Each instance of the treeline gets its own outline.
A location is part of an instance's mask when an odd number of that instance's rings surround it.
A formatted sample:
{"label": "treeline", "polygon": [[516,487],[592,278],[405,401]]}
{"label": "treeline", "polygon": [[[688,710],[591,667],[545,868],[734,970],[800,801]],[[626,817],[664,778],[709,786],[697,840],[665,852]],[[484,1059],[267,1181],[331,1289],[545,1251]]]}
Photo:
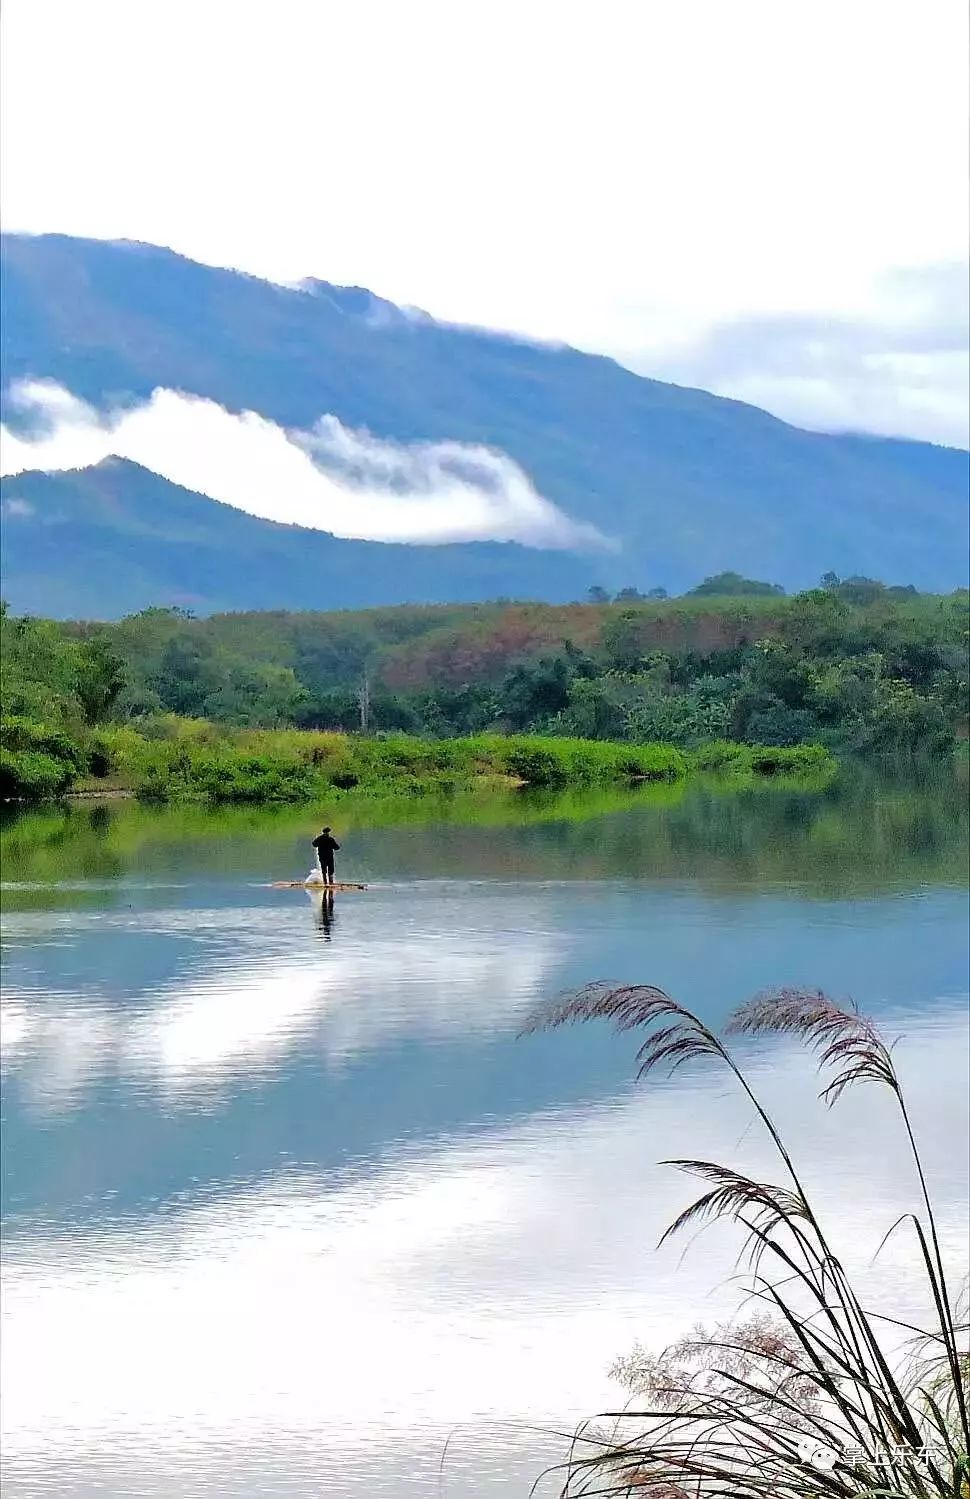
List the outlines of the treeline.
{"label": "treeline", "polygon": [[786,598],[776,592],[714,596],[699,591],[679,599],[559,606],[502,603],[447,607],[412,607],[331,614],[259,613],[193,618],[179,609],[152,609],[111,624],[71,624],[2,615],[4,784],[37,787],[31,794],[53,794],[85,773],[106,774],[96,729],[125,724],[143,731],[166,715],[210,721],[225,728],[336,730],[450,739],[486,734],[524,734],[636,744],[660,743],[688,751],[713,741],[783,748],[820,743],[842,753],[946,755],[967,728],[968,594],[932,596],[829,576],[818,589]]}
{"label": "treeline", "polygon": [[791,597],[691,595],[677,600],[582,606],[496,605],[448,609],[410,608],[329,615],[255,614],[192,620],[171,611],[149,611],[114,625],[78,630],[78,643],[103,652],[87,670],[86,692],[113,690],[114,678],[103,682],[105,652],[124,681],[113,702],[112,715],[127,720],[166,711],[240,726],[399,731],[445,737],[496,731],[559,734],[634,742],[662,741],[687,749],[713,738],[781,746],[817,741],[857,753],[945,753],[966,726],[968,595],[920,596],[869,582],[829,580],[827,586]]}
{"label": "treeline", "polygon": [[[884,598],[902,600],[916,597],[918,592],[914,585],[887,585],[878,580],[855,574],[844,579],[832,571],[823,575],[820,586],[834,593],[845,602],[856,604],[868,604]],[[708,577],[684,594],[685,598],[780,597],[787,593],[780,584],[747,578],[733,571],[725,571]],[[642,592],[636,586],[627,586],[612,595],[600,585],[594,585],[588,590],[587,602],[600,604],[640,602],[665,600],[670,596],[664,587],[654,587]]]}

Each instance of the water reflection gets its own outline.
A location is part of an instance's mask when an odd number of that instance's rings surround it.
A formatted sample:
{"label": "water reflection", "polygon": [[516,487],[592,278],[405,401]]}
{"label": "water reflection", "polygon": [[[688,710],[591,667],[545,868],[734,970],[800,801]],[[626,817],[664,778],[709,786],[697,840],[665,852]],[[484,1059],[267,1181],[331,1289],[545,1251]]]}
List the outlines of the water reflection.
{"label": "water reflection", "polygon": [[[724,1155],[766,1172],[765,1148],[721,1076],[700,1071],[643,1092],[629,1090],[630,1045],[593,1028],[515,1039],[535,1003],[590,977],[649,978],[699,1008],[712,1023],[765,982],[813,982],[859,999],[908,1034],[901,1056],[949,1252],[963,1253],[967,1162],[951,1146],[966,1138],[966,900],[959,887],[966,832],[959,815],[894,791],[843,806],[829,795],[727,803],[706,792],[608,808],[573,823],[538,806],[520,824],[359,827],[344,841],[370,891],[342,896],[266,889],[302,856],[299,813],[222,819],[130,809],[90,825],[56,812],[8,828],[6,873],[20,882],[7,913],[2,1016],[4,1195],[3,1451],[10,1496],[170,1495],[175,1471],[180,1495],[425,1499],[437,1491],[440,1453],[453,1431],[443,1492],[491,1499],[527,1490],[537,1469],[562,1451],[530,1428],[569,1422],[617,1399],[605,1370],[636,1338],[657,1344],[727,1307],[734,1245],[705,1234],[678,1269],[681,1246],[651,1250],[692,1187],[651,1163],[667,1155]],[[790,1131],[847,1257],[865,1273],[877,1237],[913,1199],[911,1172],[893,1149],[882,1095],[867,1092],[826,1115],[786,1046],[751,1046],[760,1085]],[[918,1314],[909,1243],[898,1235],[880,1258],[877,1289],[897,1315]],[[36,883],[65,863],[82,876],[71,890]]]}
{"label": "water reflection", "polygon": [[[719,1077],[698,1073],[676,1087],[653,1088],[592,1108],[546,1113],[514,1126],[394,1154],[367,1172],[281,1171],[243,1191],[210,1190],[189,1203],[134,1219],[110,1219],[91,1229],[42,1230],[7,1244],[4,1449],[10,1492],[25,1493],[41,1473],[49,1491],[166,1494],[176,1466],[182,1494],[433,1494],[438,1459],[451,1426],[462,1427],[446,1493],[510,1492],[482,1484],[482,1468],[508,1447],[503,1422],[562,1423],[616,1399],[605,1369],[637,1336],[661,1343],[702,1317],[711,1321],[732,1305],[733,1242],[705,1236],[680,1264],[681,1246],[650,1248],[693,1187],[651,1162],[670,1154],[718,1154],[729,1140],[756,1175],[772,1168],[764,1142],[747,1128],[748,1114]],[[866,1141],[889,1138],[889,1116],[880,1094],[859,1095],[833,1117],[818,1106],[804,1069],[787,1049],[774,1047],[759,1070],[761,1085],[785,1127],[797,1136],[807,1179],[836,1225],[835,1243],[865,1280],[883,1228],[914,1202],[915,1183],[905,1157],[890,1149],[872,1157]],[[908,1082],[940,1203],[944,1243],[956,1260],[965,1250],[965,1163],[947,1159],[947,1143],[966,1136],[966,1095],[960,1084],[966,1026],[951,1013],[909,1016]],[[884,1252],[875,1286],[896,1317],[924,1314],[913,1293],[913,1246],[899,1238]],[[267,1489],[232,1458],[241,1452],[276,1453],[277,1470]],[[519,1433],[525,1458],[540,1462],[546,1449]]]}
{"label": "water reflection", "polygon": [[331,940],[335,918],[335,906],[334,895],[332,891],[325,892],[308,889],[307,893],[314,911],[316,923],[326,941]]}
{"label": "water reflection", "polygon": [[[928,881],[965,885],[968,818],[965,770],[930,766],[908,780],[894,780],[846,767],[835,783],[819,789],[760,783],[739,790],[711,781],[622,791],[388,800],[340,805],[348,877],[366,880],[446,878],[695,879],[712,889],[795,882],[805,894],[854,895]],[[6,882],[35,886],[25,895],[7,887],[7,909],[64,906],[62,876],[67,867],[82,881],[123,882],[132,872],[156,882],[235,877],[261,881],[302,876],[306,844],[325,809],[288,808],[207,810],[196,806],[154,810],[132,804],[13,813],[0,808],[0,845]]]}
{"label": "water reflection", "polygon": [[[522,929],[494,941],[504,905],[483,891],[472,901],[442,895],[421,914],[405,899],[377,897],[372,907],[359,911],[352,942],[326,950],[307,940],[300,892],[275,910],[164,912],[140,924],[142,942],[158,939],[174,951],[169,979],[140,992],[134,985],[125,1003],[111,1003],[94,985],[69,995],[61,985],[21,986],[13,961],[2,1001],[5,1067],[20,1074],[34,1100],[53,1111],[79,1105],[83,1093],[109,1078],[138,1087],[152,1086],[174,1101],[219,1088],[235,1078],[265,1075],[298,1048],[317,1054],[336,1067],[362,1050],[389,1046],[402,1035],[416,1039],[447,1035],[458,1025],[467,1036],[511,1029],[542,992],[560,942],[542,930],[536,900],[517,902]],[[311,897],[312,917],[325,941],[332,936],[334,898]],[[98,927],[79,921],[72,930],[78,945],[109,940],[110,924]],[[10,936],[22,941],[31,924],[18,917],[9,923]],[[185,961],[185,946],[196,951]]]}

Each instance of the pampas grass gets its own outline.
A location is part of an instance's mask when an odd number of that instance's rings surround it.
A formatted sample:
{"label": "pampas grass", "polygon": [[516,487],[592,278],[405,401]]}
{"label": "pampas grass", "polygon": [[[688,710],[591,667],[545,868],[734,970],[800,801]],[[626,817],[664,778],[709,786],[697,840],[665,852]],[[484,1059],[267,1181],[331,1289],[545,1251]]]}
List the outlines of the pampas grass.
{"label": "pampas grass", "polygon": [[[751,1299],[747,1319],[711,1330],[701,1329],[655,1356],[638,1349],[614,1371],[631,1392],[631,1404],[577,1430],[558,1475],[562,1499],[623,1495],[633,1499],[909,1499],[962,1499],[970,1490],[966,1324],[953,1298],[920,1153],[891,1049],[871,1019],[816,992],[786,989],[764,993],[733,1014],[724,1036],[782,1034],[797,1037],[814,1054],[823,1079],[822,1098],[833,1106],[848,1089],[870,1084],[889,1090],[899,1114],[901,1148],[910,1152],[922,1205],[886,1231],[911,1233],[932,1316],[925,1328],[897,1322],[865,1307],[831,1244],[784,1139],[722,1037],[657,988],[593,985],[535,1017],[531,1030],[603,1018],[620,1030],[646,1033],[636,1055],[638,1078],[664,1066],[670,1073],[701,1058],[712,1060],[732,1075],[776,1149],[782,1180],[763,1183],[718,1162],[685,1158],[666,1163],[701,1182],[704,1189],[665,1231],[664,1239],[705,1222],[728,1219],[745,1230],[745,1261]],[[889,1327],[907,1334],[911,1356],[904,1369],[884,1346]]]}

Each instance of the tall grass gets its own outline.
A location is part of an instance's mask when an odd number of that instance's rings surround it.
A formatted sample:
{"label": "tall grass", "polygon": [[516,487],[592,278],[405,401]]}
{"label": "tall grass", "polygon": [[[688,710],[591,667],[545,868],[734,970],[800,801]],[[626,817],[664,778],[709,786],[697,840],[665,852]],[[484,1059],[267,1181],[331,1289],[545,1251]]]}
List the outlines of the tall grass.
{"label": "tall grass", "polygon": [[488,784],[552,789],[679,781],[695,768],[736,775],[812,776],[835,766],[828,752],[815,746],[775,749],[712,746],[709,757],[688,757],[672,744],[628,744],[555,736],[485,734],[439,741],[401,733],[368,737],[335,732],[235,729],[169,716],[132,726],[101,729],[90,748],[100,780],[127,786],[147,800],[228,803],[306,802],[354,791],[377,795],[414,795],[459,791]]}
{"label": "tall grass", "polygon": [[[639,1078],[666,1064],[671,1072],[698,1058],[711,1058],[728,1070],[771,1140],[783,1175],[780,1183],[759,1182],[721,1163],[687,1158],[668,1163],[705,1184],[705,1190],[667,1229],[663,1238],[716,1219],[743,1226],[754,1316],[739,1325],[700,1334],[620,1372],[640,1395],[639,1405],[606,1415],[615,1423],[605,1432],[587,1424],[577,1432],[559,1473],[563,1499],[595,1495],[674,1499],[728,1495],[738,1499],[843,1499],[883,1496],[887,1499],[953,1499],[970,1493],[967,1330],[957,1313],[922,1161],[891,1049],[869,1019],[816,993],[782,989],[760,996],[733,1014],[727,1035],[796,1035],[814,1052],[826,1081],[820,1097],[833,1105],[846,1090],[868,1082],[888,1090],[898,1110],[902,1143],[913,1164],[921,1207],[888,1228],[911,1233],[932,1315],[925,1328],[899,1323],[864,1306],[830,1242],[786,1143],[723,1039],[657,988],[594,985],[536,1018],[533,1029],[604,1017],[620,1031],[645,1030],[637,1056]],[[884,1346],[890,1326],[911,1338],[914,1356],[908,1373]]]}

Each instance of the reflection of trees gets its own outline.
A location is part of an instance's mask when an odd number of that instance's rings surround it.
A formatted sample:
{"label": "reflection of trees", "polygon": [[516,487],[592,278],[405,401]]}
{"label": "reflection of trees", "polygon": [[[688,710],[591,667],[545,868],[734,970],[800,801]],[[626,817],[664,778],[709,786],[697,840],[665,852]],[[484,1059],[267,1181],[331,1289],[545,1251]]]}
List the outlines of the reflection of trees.
{"label": "reflection of trees", "polygon": [[570,816],[560,799],[527,797],[524,802],[560,820],[521,822],[495,832],[477,827],[439,827],[428,841],[407,837],[407,853],[418,876],[692,880],[729,891],[741,886],[798,884],[801,894],[846,895],[917,883],[963,883],[968,833],[967,811],[953,778],[944,774],[934,783],[893,783],[860,774],[844,776],[838,785],[814,792],[760,784],[737,789],[697,783],[601,805],[598,817]]}
{"label": "reflection of trees", "polygon": [[218,870],[250,879],[269,878],[288,863],[324,812],[369,851],[373,875],[468,878],[689,879],[720,886],[797,883],[802,892],[844,895],[918,883],[963,883],[968,839],[968,811],[959,776],[943,765],[921,775],[892,780],[861,769],[847,769],[828,787],[812,789],[760,782],[741,785],[709,779],[631,791],[553,792],[345,802],[333,808],[223,809],[184,806],[156,810],[135,804],[38,810],[7,815],[0,826],[5,876],[10,881],[80,879],[115,879],[134,866],[157,875]]}

